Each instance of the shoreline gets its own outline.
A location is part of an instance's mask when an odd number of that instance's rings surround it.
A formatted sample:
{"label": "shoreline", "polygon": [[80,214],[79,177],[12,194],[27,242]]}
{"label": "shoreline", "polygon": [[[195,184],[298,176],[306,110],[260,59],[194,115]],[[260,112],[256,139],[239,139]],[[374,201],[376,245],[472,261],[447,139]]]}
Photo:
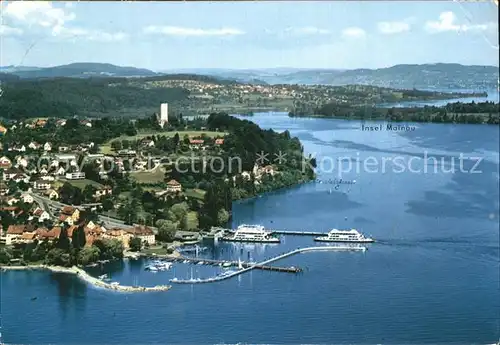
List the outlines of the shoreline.
{"label": "shoreline", "polygon": [[28,265],[26,266],[0,266],[0,271],[31,270],[48,270],[54,273],[63,273],[75,275],[87,283],[96,287],[100,287],[109,290],[124,292],[143,292],[166,291],[171,289],[171,285],[160,285],[152,287],[133,286],[115,285],[103,281],[92,276],[82,269],[76,266],[68,267],[41,265]]}

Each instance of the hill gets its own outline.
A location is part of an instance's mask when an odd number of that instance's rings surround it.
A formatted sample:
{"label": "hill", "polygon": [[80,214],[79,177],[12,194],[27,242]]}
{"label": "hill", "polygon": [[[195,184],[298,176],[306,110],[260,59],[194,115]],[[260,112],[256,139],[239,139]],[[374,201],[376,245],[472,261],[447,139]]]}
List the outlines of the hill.
{"label": "hill", "polygon": [[175,104],[187,100],[190,91],[180,87],[158,88],[147,89],[139,86],[132,85],[130,79],[122,78],[56,78],[54,79],[26,79],[7,81],[2,84],[3,94],[0,100],[0,113],[3,118],[19,119],[35,117],[71,117],[75,115],[86,116],[123,116],[132,115],[137,117],[146,113],[151,114],[159,109],[159,105],[164,102]]}
{"label": "hill", "polygon": [[265,69],[234,70],[226,69],[205,69],[201,70],[191,69],[190,73],[209,75],[227,78],[233,78],[242,82],[252,83],[256,80],[271,84],[332,85],[336,86],[357,84],[404,89],[467,89],[472,90],[487,89],[491,90],[497,87],[499,74],[498,67],[490,66],[468,66],[456,64],[437,63],[439,64],[405,65],[396,65],[388,68],[343,70],[337,69],[291,69],[287,68]]}
{"label": "hill", "polygon": [[23,68],[7,69],[4,72],[8,71],[13,74],[25,79],[51,78],[68,77],[77,78],[100,77],[129,77],[152,76],[159,75],[151,70],[132,67],[123,67],[110,64],[100,63],[72,63],[72,64],[50,67],[46,68],[30,69]]}
{"label": "hill", "polygon": [[336,70],[320,70],[300,71],[282,76],[283,81],[288,81],[292,80],[298,83],[306,84],[344,85],[355,84],[359,84],[406,89],[430,89],[434,88],[439,89],[494,89],[498,84],[498,80],[499,74],[498,67],[490,66],[466,66],[458,64],[441,64],[405,65],[396,65],[388,68],[372,69],[358,69],[342,71]]}

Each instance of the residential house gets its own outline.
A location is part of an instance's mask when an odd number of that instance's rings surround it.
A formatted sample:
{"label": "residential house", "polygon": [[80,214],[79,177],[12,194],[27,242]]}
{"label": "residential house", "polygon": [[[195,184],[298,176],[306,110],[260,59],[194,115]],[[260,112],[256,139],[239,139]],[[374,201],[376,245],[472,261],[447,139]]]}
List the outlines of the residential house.
{"label": "residential house", "polygon": [[53,175],[47,174],[42,174],[44,175],[40,176],[40,179],[44,181],[55,181],[55,177]]}
{"label": "residential house", "polygon": [[65,206],[61,211],[61,213],[59,219],[61,222],[65,222],[70,225],[73,225],[79,220],[80,212],[79,210],[73,207],[69,206]]}
{"label": "residential house", "polygon": [[0,168],[3,169],[7,169],[11,167],[12,165],[12,163],[10,159],[5,156],[4,156],[0,158]]}
{"label": "residential house", "polygon": [[122,229],[118,228],[113,228],[106,231],[106,232],[102,234],[102,238],[115,239],[116,239],[122,242],[125,249],[129,249],[129,244],[130,240],[133,236],[133,235]]}
{"label": "residential house", "polygon": [[34,123],[35,127],[45,127],[46,123],[47,125],[47,120],[43,119],[39,119]]}
{"label": "residential house", "polygon": [[58,121],[57,119],[56,125],[59,126],[65,126],[67,121],[64,119],[59,119]]}
{"label": "residential house", "polygon": [[34,188],[40,190],[47,190],[51,188],[51,182],[40,179],[34,182]]}
{"label": "residential house", "polygon": [[23,171],[17,168],[12,168],[4,170],[3,177],[4,180],[9,180],[15,177],[16,175],[24,173],[23,172]]}
{"label": "residential house", "polygon": [[22,182],[28,183],[30,178],[29,177],[28,175],[24,174],[18,174],[14,176],[11,180],[17,183]]}
{"label": "residential house", "polygon": [[38,218],[38,222],[40,222],[40,223],[45,221],[50,220],[50,214],[47,212],[40,208],[36,208],[34,212],[33,211],[33,216],[36,218]]}
{"label": "residential house", "polygon": [[26,150],[26,146],[21,144],[15,144],[14,146],[10,147],[9,147],[8,151],[23,152],[27,151]]}
{"label": "residential house", "polygon": [[14,242],[15,244],[16,240],[16,239],[21,238],[24,232],[31,232],[35,229],[33,225],[10,225],[8,228],[6,235],[6,245],[10,245]]}
{"label": "residential house", "polygon": [[141,140],[140,145],[142,147],[154,147],[155,145],[154,141],[151,139],[149,139],[145,138]]}
{"label": "residential house", "polygon": [[180,192],[182,191],[182,187],[180,183],[175,180],[171,179],[167,184],[167,192],[171,193],[176,192]]}
{"label": "residential house", "polygon": [[0,136],[4,136],[7,132],[8,131],[7,128],[4,127],[0,125]]}
{"label": "residential house", "polygon": [[100,226],[95,224],[91,221],[84,227],[84,231],[86,240],[86,246],[90,246],[97,240],[101,238],[102,238],[103,234],[107,232],[106,229]]}
{"label": "residential house", "polygon": [[44,192],[45,196],[46,196],[50,199],[55,199],[56,201],[59,197],[59,194],[54,189],[50,189]]}
{"label": "residential house", "polygon": [[216,139],[215,141],[215,145],[222,145],[224,143],[224,139],[218,138],[220,139]]}
{"label": "residential house", "polygon": [[57,239],[58,239],[61,233],[62,229],[61,227],[54,227],[50,230],[44,227],[36,229],[37,239],[40,241],[46,241],[44,240],[53,241]]}
{"label": "residential house", "polygon": [[28,149],[29,148],[33,150],[37,150],[42,146],[38,143],[33,141],[28,145]]}
{"label": "residential house", "polygon": [[138,237],[143,243],[147,243],[151,245],[155,244],[155,236],[153,231],[151,228],[144,226],[137,226],[133,228],[128,228],[124,230],[134,237]]}
{"label": "residential house", "polygon": [[16,204],[20,201],[20,199],[14,196],[9,196],[11,197],[7,197],[7,204],[10,206],[12,206]]}
{"label": "residential house", "polygon": [[8,194],[9,193],[9,189],[7,185],[3,180],[1,181],[0,182],[0,196],[3,196]]}
{"label": "residential house", "polygon": [[204,140],[200,139],[190,139],[189,142],[190,143],[189,147],[192,149],[198,149],[204,144]]}
{"label": "residential house", "polygon": [[87,120],[84,120],[80,122],[81,124],[82,125],[88,127],[92,127],[92,125],[91,121]]}
{"label": "residential house", "polygon": [[16,159],[16,164],[18,167],[22,167],[26,168],[28,165],[28,159],[22,156],[16,156],[15,161]]}
{"label": "residential house", "polygon": [[22,199],[24,203],[33,203],[34,201],[34,199],[32,195],[27,193],[21,195],[21,199]]}
{"label": "residential house", "polygon": [[37,233],[34,231],[30,232],[24,232],[21,236],[21,237],[16,238],[15,242],[20,243],[33,243],[37,236]]}
{"label": "residential house", "polygon": [[50,142],[46,142],[43,147],[43,150],[47,152],[52,150],[52,144]]}
{"label": "residential house", "polygon": [[61,166],[57,168],[55,172],[55,174],[61,176],[65,175],[66,171],[67,170],[63,167]]}
{"label": "residential house", "polygon": [[85,173],[83,172],[72,172],[70,173],[66,173],[65,175],[66,179],[71,180],[81,179],[85,179]]}
{"label": "residential house", "polygon": [[102,197],[106,195],[111,195],[112,193],[112,188],[109,186],[99,186],[96,190],[94,196],[97,199]]}

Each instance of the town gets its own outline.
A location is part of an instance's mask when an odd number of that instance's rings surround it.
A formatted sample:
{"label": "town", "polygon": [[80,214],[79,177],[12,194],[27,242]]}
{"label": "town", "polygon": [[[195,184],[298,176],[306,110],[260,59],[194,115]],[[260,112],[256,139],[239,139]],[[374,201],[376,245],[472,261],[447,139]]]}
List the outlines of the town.
{"label": "town", "polygon": [[[237,120],[225,114],[213,114],[210,118],[186,120],[168,115],[168,104],[161,104],[159,113],[144,119],[127,120],[117,119],[68,119],[40,118],[22,121],[14,120],[0,127],[3,154],[0,158],[0,189],[2,234],[0,243],[6,246],[0,249],[0,263],[39,261],[66,266],[73,263],[90,264],[96,261],[121,257],[123,252],[144,250],[148,254],[169,254],[182,242],[194,243],[202,238],[200,231],[224,224],[231,218],[231,201],[248,197],[258,193],[309,180],[313,175],[304,176],[293,163],[257,161],[255,155],[250,161],[238,159],[248,151],[243,147],[237,155],[230,155],[238,141],[242,142],[246,139],[233,132],[243,124],[260,134],[260,129],[247,121]],[[290,149],[289,156],[302,159],[301,147],[286,134],[272,134],[267,140],[274,140],[277,135],[283,143],[279,151]],[[65,255],[72,249],[78,249],[78,256]]]}

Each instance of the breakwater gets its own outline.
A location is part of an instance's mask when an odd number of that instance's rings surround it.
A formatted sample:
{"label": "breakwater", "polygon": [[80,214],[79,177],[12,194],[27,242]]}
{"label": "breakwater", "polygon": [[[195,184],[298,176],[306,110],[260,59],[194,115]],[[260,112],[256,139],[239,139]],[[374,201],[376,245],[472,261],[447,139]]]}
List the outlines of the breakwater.
{"label": "breakwater", "polygon": [[74,274],[75,275],[84,281],[94,286],[110,290],[122,292],[143,292],[166,291],[170,289],[171,285],[161,285],[152,287],[132,286],[126,286],[115,283],[108,283],[103,281],[88,274],[87,272],[80,268],[75,266],[71,267],[50,266],[44,265],[30,265],[26,266],[0,266],[2,271],[11,270],[49,270],[56,273]]}

